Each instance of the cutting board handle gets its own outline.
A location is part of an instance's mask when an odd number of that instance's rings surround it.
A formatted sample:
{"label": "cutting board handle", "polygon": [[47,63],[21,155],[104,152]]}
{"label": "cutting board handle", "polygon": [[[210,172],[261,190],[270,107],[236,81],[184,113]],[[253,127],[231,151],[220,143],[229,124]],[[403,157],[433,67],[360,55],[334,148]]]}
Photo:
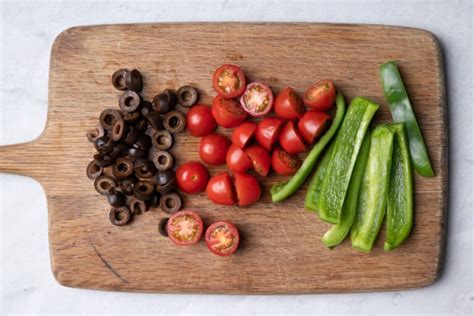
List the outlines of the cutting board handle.
{"label": "cutting board handle", "polygon": [[0,172],[5,173],[9,173],[39,178],[47,168],[41,168],[49,161],[47,153],[49,149],[44,144],[40,144],[39,138],[32,141],[18,144],[0,146]]}

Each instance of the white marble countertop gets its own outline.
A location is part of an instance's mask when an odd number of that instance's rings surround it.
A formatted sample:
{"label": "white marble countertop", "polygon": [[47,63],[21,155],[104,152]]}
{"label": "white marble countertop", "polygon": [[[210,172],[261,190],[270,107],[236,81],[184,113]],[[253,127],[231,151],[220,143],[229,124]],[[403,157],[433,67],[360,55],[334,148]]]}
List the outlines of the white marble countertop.
{"label": "white marble countertop", "polygon": [[430,30],[438,36],[444,48],[447,82],[449,114],[450,170],[447,251],[444,273],[434,285],[423,289],[398,292],[333,295],[265,296],[169,295],[102,292],[65,288],[56,283],[50,271],[47,230],[47,213],[45,197],[40,184],[31,179],[12,175],[0,174],[0,313],[143,313],[166,314],[332,314],[405,314],[472,314],[474,309],[473,269],[474,153],[474,139],[472,129],[474,116],[473,81],[473,6],[471,1],[390,1],[376,0],[354,1],[231,1],[90,1],[0,1],[0,38],[0,145],[31,140],[39,135],[44,127],[47,111],[47,91],[50,48],[55,36],[64,29],[76,25],[116,23],[180,21],[291,21],[388,24],[418,27]]}

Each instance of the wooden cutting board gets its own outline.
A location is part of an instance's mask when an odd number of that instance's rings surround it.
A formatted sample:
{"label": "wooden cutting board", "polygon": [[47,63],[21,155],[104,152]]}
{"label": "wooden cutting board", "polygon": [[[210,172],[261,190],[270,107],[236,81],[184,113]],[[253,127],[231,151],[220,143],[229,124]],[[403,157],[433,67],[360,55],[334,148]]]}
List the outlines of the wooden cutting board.
{"label": "wooden cutting board", "polygon": [[[448,170],[445,88],[441,48],[433,34],[419,29],[365,25],[303,24],[180,23],[168,24],[109,25],[71,28],[59,34],[52,47],[49,80],[49,111],[45,132],[32,142],[0,148],[0,171],[32,176],[41,183],[47,195],[52,273],[60,284],[75,287],[123,291],[219,293],[306,293],[396,290],[427,286],[436,280],[442,267],[444,249]],[[332,250],[326,249],[320,240],[329,226],[304,209],[305,186],[283,204],[272,204],[268,192],[270,185],[284,178],[272,175],[263,181],[265,196],[251,208],[221,207],[208,202],[204,194],[185,198],[185,208],[198,210],[208,224],[216,220],[229,220],[236,223],[243,237],[241,248],[235,255],[226,258],[216,257],[209,252],[203,242],[193,247],[177,247],[158,234],[157,222],[165,215],[159,209],[136,217],[132,224],[121,228],[112,226],[108,219],[108,207],[104,198],[96,194],[91,181],[86,178],[85,169],[95,150],[86,138],[86,131],[94,127],[103,108],[118,107],[118,93],[110,84],[110,76],[117,68],[138,68],[145,77],[144,95],[149,98],[164,89],[190,84],[202,90],[202,102],[210,104],[214,93],[211,87],[211,76],[215,68],[224,63],[238,63],[251,80],[267,83],[277,92],[285,86],[292,86],[300,92],[317,79],[332,78],[349,100],[356,95],[367,96],[382,105],[374,121],[387,123],[391,118],[382,91],[378,74],[379,64],[391,59],[397,60],[425,138],[436,175],[432,180],[415,176],[415,223],[411,237],[401,248],[389,253],[383,251],[383,230],[372,252],[365,254],[352,249],[349,240]],[[178,138],[174,151],[178,163],[197,158],[198,140],[183,133]],[[211,175],[220,172],[222,168],[210,168]]]}

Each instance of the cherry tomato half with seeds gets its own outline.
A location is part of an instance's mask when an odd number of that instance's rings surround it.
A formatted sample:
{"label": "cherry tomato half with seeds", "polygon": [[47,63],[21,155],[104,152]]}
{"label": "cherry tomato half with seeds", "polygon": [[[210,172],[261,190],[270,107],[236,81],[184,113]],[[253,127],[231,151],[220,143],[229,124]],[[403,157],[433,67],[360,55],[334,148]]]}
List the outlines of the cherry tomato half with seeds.
{"label": "cherry tomato half with seeds", "polygon": [[201,192],[206,188],[209,177],[208,171],[204,165],[199,162],[195,161],[191,161],[183,164],[178,167],[176,171],[176,179],[178,187],[182,192],[189,194],[195,194]]}
{"label": "cherry tomato half with seeds", "polygon": [[201,138],[199,145],[199,155],[202,160],[206,163],[210,165],[216,166],[224,164],[226,161],[226,155],[228,150],[230,146],[230,142],[228,138],[221,134],[213,133],[214,134],[207,135]]}
{"label": "cherry tomato half with seeds", "polygon": [[240,236],[239,232],[236,227],[232,223],[225,221],[220,221],[214,223],[208,227],[205,233],[205,241],[207,246],[210,251],[216,255],[221,256],[227,256],[233,254],[237,249],[239,245],[240,240]]}
{"label": "cherry tomato half with seeds", "polygon": [[304,104],[315,109],[324,111],[330,109],[335,101],[336,95],[336,89],[333,82],[330,80],[322,80],[317,82],[308,88],[304,94],[303,98]]}
{"label": "cherry tomato half with seeds", "polygon": [[225,98],[232,98],[240,96],[244,91],[246,86],[246,82],[244,73],[241,68],[235,65],[229,64],[224,64],[215,70],[213,77],[213,87],[216,92],[220,95]]}
{"label": "cherry tomato half with seeds", "polygon": [[261,195],[261,188],[259,183],[257,179],[253,176],[249,174],[238,172],[234,174],[236,194],[237,196],[237,201],[239,206],[247,206],[252,204],[256,202],[260,199]]}
{"label": "cherry tomato half with seeds", "polygon": [[313,144],[322,134],[325,130],[329,122],[330,117],[327,113],[317,110],[311,110],[307,112],[303,116],[298,123],[298,129],[302,136],[308,144]]}
{"label": "cherry tomato half with seeds", "polygon": [[227,153],[226,160],[227,165],[231,171],[238,172],[243,172],[251,168],[252,168],[252,163],[250,159],[244,151],[244,150],[233,144],[232,144],[229,149]]}
{"label": "cherry tomato half with seeds", "polygon": [[241,97],[240,102],[242,107],[246,112],[252,116],[256,117],[260,117],[265,115],[271,111],[273,104],[273,93],[269,87],[260,83],[255,82],[248,84],[244,93]]}
{"label": "cherry tomato half with seeds", "polygon": [[272,153],[271,162],[272,169],[278,174],[283,175],[294,175],[301,165],[301,161],[298,156],[289,153],[285,151],[281,148],[277,147]]}
{"label": "cherry tomato half with seeds", "polygon": [[195,137],[201,137],[209,134],[213,132],[217,127],[217,123],[212,114],[211,108],[204,104],[199,104],[192,107],[191,108],[186,115],[186,128],[191,135]]}
{"label": "cherry tomato half with seeds", "polygon": [[282,147],[286,151],[291,154],[296,154],[301,153],[307,151],[307,147],[303,140],[301,136],[295,127],[295,123],[292,121],[288,121],[282,129],[279,134],[279,142]]}
{"label": "cherry tomato half with seeds", "polygon": [[267,176],[269,171],[271,162],[270,161],[270,156],[268,151],[263,147],[259,145],[253,145],[243,150],[248,156],[252,162],[253,167],[254,171],[258,173],[260,176],[265,177]]}
{"label": "cherry tomato half with seeds", "polygon": [[253,122],[244,122],[236,128],[234,130],[231,137],[232,143],[240,148],[244,148],[248,142],[253,136],[257,128],[257,124]]}
{"label": "cherry tomato half with seeds", "polygon": [[202,235],[203,231],[203,223],[201,218],[197,212],[193,211],[179,211],[170,217],[167,223],[166,228],[169,237],[175,244],[185,246],[195,244],[199,241]]}
{"label": "cherry tomato half with seeds", "polygon": [[277,140],[278,134],[283,126],[284,124],[284,120],[280,118],[276,117],[268,117],[260,121],[256,130],[255,137],[259,144],[269,151],[270,151],[273,145]]}
{"label": "cherry tomato half with seeds", "polygon": [[294,120],[302,117],[305,112],[305,109],[302,98],[290,87],[286,87],[278,94],[275,100],[274,104],[274,108],[275,114],[279,117],[291,120]]}
{"label": "cherry tomato half with seeds", "polygon": [[213,116],[218,124],[223,127],[227,128],[231,128],[235,127],[239,125],[245,121],[248,115],[242,108],[236,100],[232,99],[226,99],[219,95],[213,99],[211,111]]}
{"label": "cherry tomato half with seeds", "polygon": [[211,178],[208,183],[206,190],[207,195],[208,199],[217,204],[226,205],[230,206],[235,204],[235,197],[233,189],[232,181],[229,174],[227,172],[223,172]]}

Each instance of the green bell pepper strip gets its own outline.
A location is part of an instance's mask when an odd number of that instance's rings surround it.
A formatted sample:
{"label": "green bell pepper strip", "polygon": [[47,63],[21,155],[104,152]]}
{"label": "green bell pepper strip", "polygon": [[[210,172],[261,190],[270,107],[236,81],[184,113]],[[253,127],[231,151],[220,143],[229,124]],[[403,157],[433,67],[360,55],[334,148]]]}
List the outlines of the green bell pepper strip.
{"label": "green bell pepper strip", "polygon": [[335,147],[330,160],[325,176],[321,185],[320,196],[318,202],[318,206],[320,218],[325,221],[334,224],[338,224],[341,212],[353,170],[360,148],[370,122],[379,106],[370,100],[360,97],[356,97],[352,101],[344,118],[343,122],[335,140]]}
{"label": "green bell pepper strip", "polygon": [[308,210],[313,212],[318,213],[318,203],[320,188],[326,172],[327,166],[329,164],[335,142],[332,142],[330,146],[324,155],[309,185],[306,196],[305,201],[305,206]]}
{"label": "green bell pepper strip", "polygon": [[386,229],[386,236],[384,246],[384,250],[389,251],[394,249],[401,245],[410,233],[413,222],[413,193],[412,172],[409,153],[408,143],[403,124],[392,124],[389,126],[394,132],[394,140],[392,162],[387,200]]}
{"label": "green bell pepper strip", "polygon": [[301,166],[293,177],[289,181],[280,183],[273,185],[270,191],[273,202],[281,202],[289,197],[302,185],[312,170],[319,156],[329,142],[335,134],[340,126],[345,114],[345,101],[342,93],[338,92],[336,99],[336,115],[329,129],[313,147]]}
{"label": "green bell pepper strip", "polygon": [[366,133],[356,162],[349,186],[347,195],[343,205],[339,224],[332,226],[325,234],[322,239],[325,246],[332,247],[336,246],[342,242],[349,232],[353,223],[355,218],[361,182],[368,159],[370,147],[370,134]]}
{"label": "green bell pepper strip", "polygon": [[425,144],[418,124],[409,99],[395,61],[390,61],[380,66],[380,75],[383,88],[393,119],[395,123],[405,123],[412,163],[417,173],[425,177],[434,177],[434,172],[432,168]]}
{"label": "green bell pepper strip", "polygon": [[371,144],[369,156],[362,180],[357,207],[357,214],[351,230],[352,247],[368,253],[372,248],[381,226],[385,215],[386,210],[392,159],[394,132],[386,125],[382,125],[376,127],[371,134]]}

